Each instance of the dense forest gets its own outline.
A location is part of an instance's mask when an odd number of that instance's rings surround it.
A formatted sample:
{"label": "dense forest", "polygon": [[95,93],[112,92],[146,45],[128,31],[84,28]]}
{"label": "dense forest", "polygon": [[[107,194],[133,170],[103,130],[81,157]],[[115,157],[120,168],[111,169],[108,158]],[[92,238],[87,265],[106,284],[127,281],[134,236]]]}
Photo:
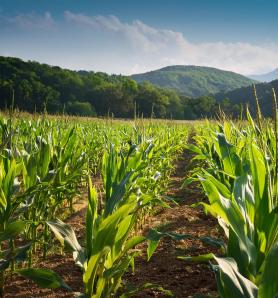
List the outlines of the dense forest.
{"label": "dense forest", "polygon": [[[215,94],[212,100],[218,101],[223,100],[224,97],[228,102],[233,103],[233,106],[244,105],[244,106],[248,105],[250,111],[254,116],[256,109],[254,98],[254,90],[253,86],[249,86],[233,90],[229,92]],[[273,88],[278,95],[278,80],[275,80],[269,83],[260,83],[255,85],[258,99],[260,104],[261,111],[265,117],[271,117],[273,114]]]}
{"label": "dense forest", "polygon": [[94,116],[94,115],[103,116],[109,114],[118,117],[133,117],[135,109],[140,116],[149,117],[152,115],[160,118],[171,117],[179,119],[183,119],[183,107],[180,99],[176,92],[156,87],[148,83],[138,84],[133,80],[127,77],[107,74],[81,71],[77,72],[63,69],[35,62],[25,62],[16,58],[0,57],[0,105],[1,109],[9,108],[12,104],[15,108],[30,112],[41,112],[46,109],[48,113],[63,113]]}
{"label": "dense forest", "polygon": [[[148,82],[138,83],[129,77],[117,75],[109,75],[105,73],[81,71],[72,71],[31,61],[26,62],[18,58],[0,57],[0,109],[6,109],[12,106],[20,110],[30,112],[41,112],[46,111],[53,114],[62,113],[85,116],[111,116],[125,118],[134,117],[135,111],[137,116],[180,119],[197,119],[203,117],[214,117],[219,110],[219,105],[228,115],[237,116],[240,112],[242,102],[246,102],[247,99],[253,101],[253,96],[250,88],[243,88],[227,93],[223,93],[195,98],[190,98],[180,94],[174,90],[158,87]],[[264,94],[262,90],[269,90],[269,84],[259,84],[260,94]],[[267,105],[264,110],[269,114],[271,109]],[[240,96],[244,91],[244,97]]]}
{"label": "dense forest", "polygon": [[[202,113],[208,117],[214,116],[219,110],[219,103],[222,110],[228,115],[232,117],[236,117],[240,116],[243,110],[248,106],[250,113],[254,116],[256,113],[256,109],[254,93],[254,89],[253,85],[248,86],[240,88],[231,91],[225,92],[220,92],[212,95],[189,99],[188,105],[185,108],[185,117],[187,118],[194,119],[199,118],[198,107],[203,107],[207,106],[207,111],[202,110]],[[269,83],[257,83],[255,86],[257,95],[262,113],[266,117],[273,117],[273,93],[272,89],[274,89],[277,94],[278,92],[278,80],[275,80]],[[243,113],[243,118],[246,113]]]}

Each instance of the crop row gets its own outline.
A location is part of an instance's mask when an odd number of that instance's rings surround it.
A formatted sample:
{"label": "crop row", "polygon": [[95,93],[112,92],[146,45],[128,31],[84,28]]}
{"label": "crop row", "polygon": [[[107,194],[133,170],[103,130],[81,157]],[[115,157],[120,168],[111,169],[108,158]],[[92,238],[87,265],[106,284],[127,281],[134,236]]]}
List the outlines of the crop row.
{"label": "crop row", "polygon": [[209,123],[200,129],[195,138],[195,143],[188,146],[195,154],[195,160],[198,160],[199,167],[195,169],[194,177],[200,182],[209,201],[197,204],[203,206],[204,210],[216,218],[225,235],[226,241],[217,242],[221,248],[220,256],[209,254],[196,257],[181,257],[188,261],[209,261],[216,274],[217,285],[220,297],[265,298],[271,298],[278,297],[278,188],[277,175],[278,171],[277,132],[277,109],[275,93],[273,93],[274,105],[274,115],[272,120],[263,119],[260,112],[259,105],[257,105],[257,119],[253,121],[247,109],[247,121],[236,123],[226,120],[216,125]]}
{"label": "crop row", "polygon": [[[186,142],[187,130],[184,126],[140,121],[136,123],[83,120],[77,121],[73,118],[56,119],[43,116],[36,118],[25,117],[19,118],[2,116],[0,120],[1,137],[0,168],[0,293],[4,295],[4,284],[8,270],[32,280],[42,287],[54,288],[63,287],[70,290],[69,286],[54,272],[47,269],[33,267],[34,258],[47,258],[48,252],[55,250],[56,244],[51,234],[54,233],[63,247],[67,245],[72,251],[75,262],[82,269],[83,275],[84,293],[79,293],[79,297],[112,297],[122,286],[122,277],[128,267],[133,265],[136,245],[148,239],[136,234],[136,228],[146,215],[157,205],[167,206],[167,201],[162,195],[168,183],[174,160]],[[86,232],[83,241],[79,243],[73,229],[62,221],[73,209],[74,203],[83,193],[87,190]],[[104,195],[100,198],[93,181],[101,175]]]}

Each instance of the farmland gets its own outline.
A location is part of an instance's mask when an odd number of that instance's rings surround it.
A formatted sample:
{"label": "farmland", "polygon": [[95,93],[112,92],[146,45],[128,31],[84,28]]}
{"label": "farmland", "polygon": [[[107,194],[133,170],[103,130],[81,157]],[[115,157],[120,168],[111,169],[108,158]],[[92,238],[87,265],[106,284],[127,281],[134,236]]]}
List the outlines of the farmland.
{"label": "farmland", "polygon": [[218,121],[199,121],[193,122],[144,119],[124,120],[83,118],[63,116],[31,115],[13,112],[0,115],[1,142],[0,169],[0,289],[2,297],[187,297],[201,295],[212,297],[277,297],[278,227],[277,104],[273,92],[273,120],[263,119],[257,103],[257,118],[253,119],[247,109],[245,121],[231,121],[223,114]]}
{"label": "farmland", "polygon": [[92,1],[0,0],[0,298],[165,298],[278,298],[278,109],[276,95],[278,91],[278,46],[277,21],[273,12],[278,11],[278,1],[210,1],[192,0]]}

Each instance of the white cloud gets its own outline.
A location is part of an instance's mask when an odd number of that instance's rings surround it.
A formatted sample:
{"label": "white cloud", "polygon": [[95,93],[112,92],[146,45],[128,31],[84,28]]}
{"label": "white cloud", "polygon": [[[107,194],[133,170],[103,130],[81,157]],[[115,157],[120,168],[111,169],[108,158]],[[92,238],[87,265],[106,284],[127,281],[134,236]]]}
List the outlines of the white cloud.
{"label": "white cloud", "polygon": [[[139,20],[135,20],[131,22],[125,22],[113,15],[105,16],[101,15],[91,16],[65,11],[63,20],[54,20],[49,11],[43,14],[31,13],[12,16],[6,16],[0,13],[0,38],[1,42],[0,47],[1,53],[11,53],[22,58],[40,61],[69,68],[105,71],[109,73],[119,73],[128,74],[148,71],[170,65],[179,64],[204,65],[246,74],[264,73],[278,67],[278,44],[253,44],[240,42],[234,43],[220,42],[211,42],[195,43],[190,41],[180,32],[152,27]],[[46,35],[45,30],[56,28]],[[33,34],[37,29],[38,34]]]}
{"label": "white cloud", "polygon": [[133,21],[131,24],[121,22],[118,18],[112,15],[108,16],[102,16],[102,15],[90,17],[82,14],[75,14],[69,11],[65,11],[65,16],[66,20],[77,23],[89,26],[95,29],[105,30],[115,32],[122,35],[128,39],[133,47],[141,51],[142,50],[147,53],[156,52],[164,48],[168,43],[174,39],[178,40],[182,38],[182,33],[176,32],[169,30],[159,30],[149,26],[138,20]]}
{"label": "white cloud", "polygon": [[[129,66],[129,73],[148,70],[165,66],[171,64],[189,64],[204,65],[233,71],[245,74],[260,73],[271,70],[278,66],[278,44],[255,45],[241,42],[235,43],[225,43],[220,41],[215,43],[194,43],[187,40],[182,33],[170,30],[159,29],[149,26],[138,20],[128,23],[123,22],[113,15],[109,16],[88,16],[81,14],[76,14],[69,11],[65,11],[65,18],[70,22],[86,26],[92,29],[92,33],[96,30],[100,30],[109,32],[113,32],[120,38],[124,38],[130,48],[131,54],[139,60],[135,63]],[[127,60],[125,64],[131,64]]]}
{"label": "white cloud", "polygon": [[18,27],[22,29],[35,29],[33,28],[44,29],[51,28],[54,24],[55,23],[50,13],[46,12],[42,15],[41,15],[34,13],[22,14],[18,14],[14,16],[8,16],[0,15],[0,24],[8,26],[14,26]]}

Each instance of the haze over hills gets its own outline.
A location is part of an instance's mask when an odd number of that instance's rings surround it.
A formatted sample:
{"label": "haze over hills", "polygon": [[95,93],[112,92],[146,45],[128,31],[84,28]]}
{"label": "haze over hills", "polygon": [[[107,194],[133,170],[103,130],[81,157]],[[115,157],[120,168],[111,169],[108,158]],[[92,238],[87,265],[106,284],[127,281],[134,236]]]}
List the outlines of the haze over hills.
{"label": "haze over hills", "polygon": [[178,65],[174,66],[170,66],[141,74],[135,74],[130,77],[139,83],[144,81],[148,81],[157,86],[174,89],[183,94],[190,97],[197,97],[210,94],[214,94],[222,91],[226,92],[238,88],[250,85],[256,81],[239,74],[214,68],[201,66],[184,65]]}
{"label": "haze over hills", "polygon": [[268,73],[257,75],[250,75],[249,77],[252,79],[263,82],[270,82],[274,80],[278,79],[278,68],[277,68],[272,71]]}

